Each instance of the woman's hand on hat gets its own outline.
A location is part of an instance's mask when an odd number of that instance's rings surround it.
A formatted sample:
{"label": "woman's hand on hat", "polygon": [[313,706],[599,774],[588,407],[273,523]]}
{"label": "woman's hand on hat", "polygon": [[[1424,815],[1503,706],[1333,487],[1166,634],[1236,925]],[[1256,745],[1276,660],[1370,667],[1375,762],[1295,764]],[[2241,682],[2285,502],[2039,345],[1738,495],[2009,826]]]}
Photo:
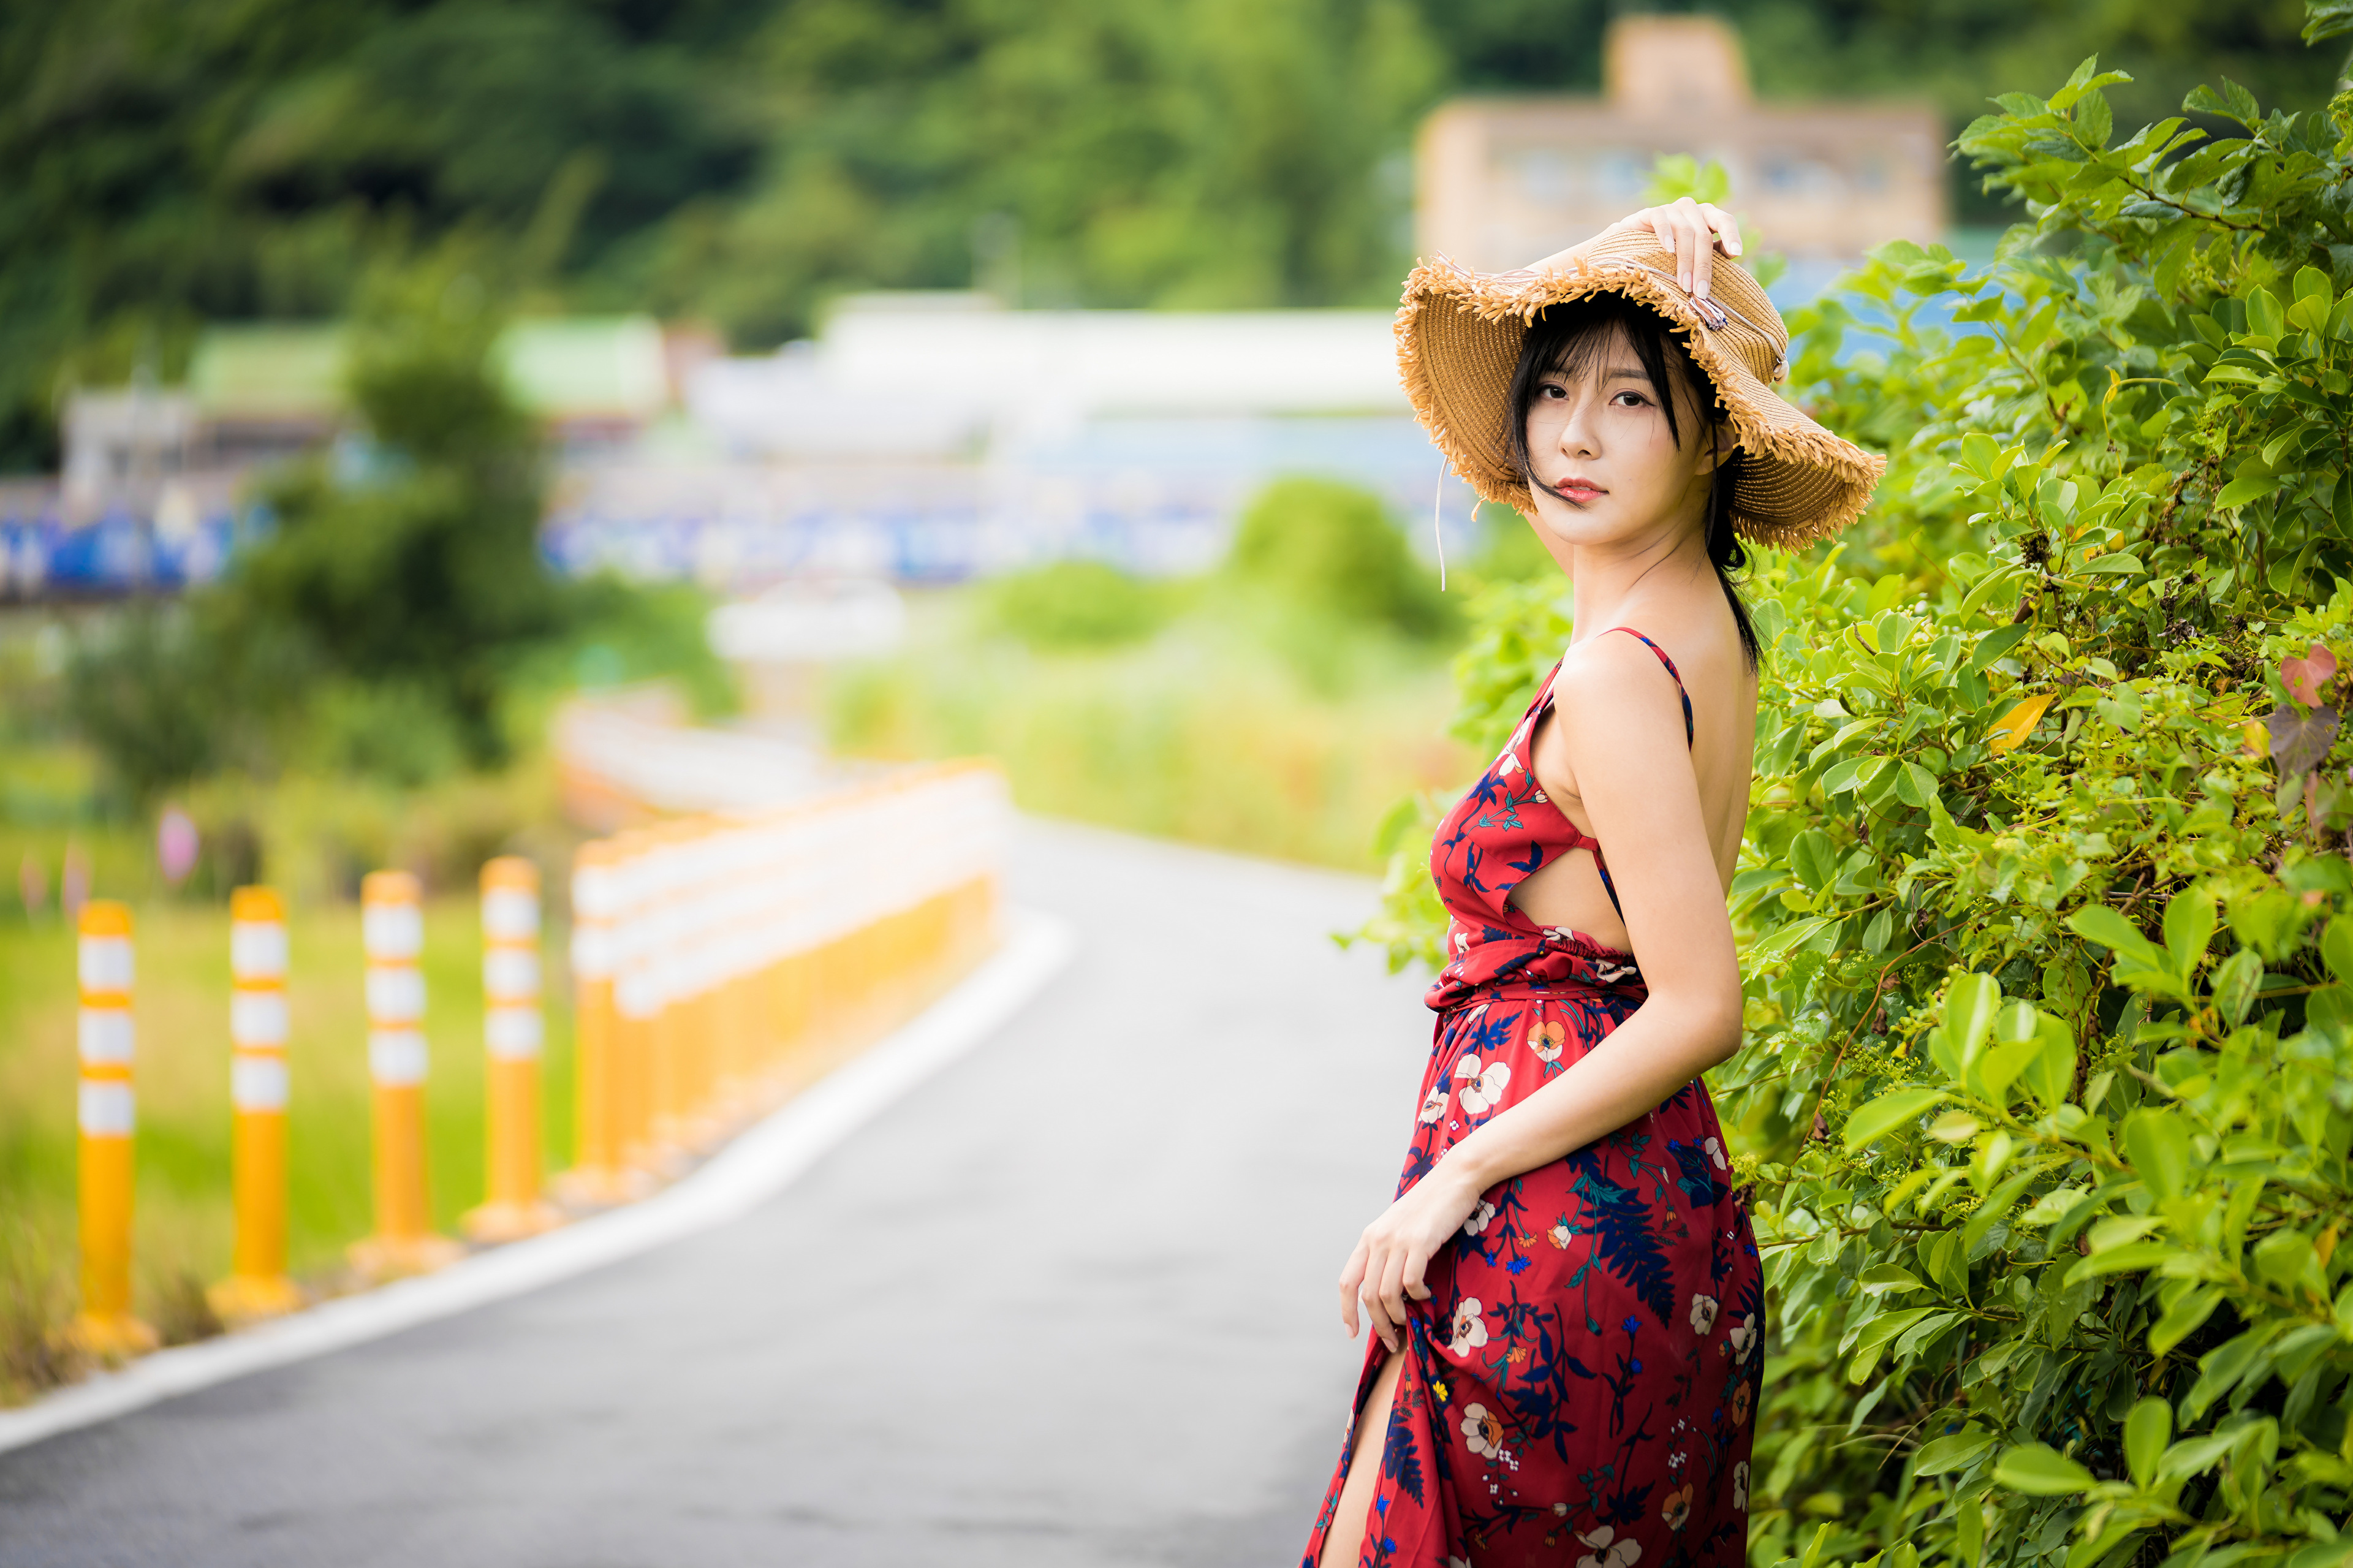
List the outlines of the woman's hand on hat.
{"label": "woman's hand on hat", "polygon": [[1714,259],[1717,253],[1735,259],[1742,254],[1737,220],[1719,207],[1685,197],[1672,204],[1646,208],[1617,222],[1613,230],[1650,230],[1662,248],[1675,256],[1677,282],[1686,294],[1701,299],[1709,299]]}

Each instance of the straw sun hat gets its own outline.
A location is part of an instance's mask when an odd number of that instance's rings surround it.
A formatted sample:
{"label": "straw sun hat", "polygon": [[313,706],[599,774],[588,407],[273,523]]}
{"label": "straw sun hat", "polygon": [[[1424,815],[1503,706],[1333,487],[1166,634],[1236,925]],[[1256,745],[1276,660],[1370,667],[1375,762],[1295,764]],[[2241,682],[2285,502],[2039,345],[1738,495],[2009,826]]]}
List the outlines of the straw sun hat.
{"label": "straw sun hat", "polygon": [[1531,504],[1527,482],[1514,462],[1510,441],[1510,388],[1528,324],[1546,307],[1601,292],[1620,292],[1651,307],[1685,340],[1694,360],[1715,384],[1745,458],[1731,506],[1735,528],[1746,541],[1781,548],[1795,548],[1836,532],[1860,515],[1885,462],[1830,432],[1771,390],[1788,373],[1788,331],[1761,287],[1739,266],[1719,260],[1713,272],[1713,301],[1688,297],[1676,283],[1675,258],[1646,230],[1610,231],[1525,270],[1476,274],[1442,258],[1417,267],[1409,276],[1395,327],[1402,379],[1418,416],[1455,469],[1484,499],[1526,511]]}

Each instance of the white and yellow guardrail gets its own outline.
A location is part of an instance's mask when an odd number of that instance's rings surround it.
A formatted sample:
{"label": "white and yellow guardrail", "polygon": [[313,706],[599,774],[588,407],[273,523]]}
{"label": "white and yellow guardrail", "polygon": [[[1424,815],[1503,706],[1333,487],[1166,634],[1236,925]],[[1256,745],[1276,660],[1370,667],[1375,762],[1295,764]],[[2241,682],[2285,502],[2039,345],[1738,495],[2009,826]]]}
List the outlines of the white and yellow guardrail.
{"label": "white and yellow guardrail", "polygon": [[[487,1192],[461,1226],[479,1245],[511,1240],[649,1194],[844,1057],[906,1019],[975,965],[996,944],[1009,804],[1001,773],[973,762],[914,768],[775,809],[670,820],[582,845],[572,869],[570,976],[574,999],[574,1166],[549,1184],[543,1152],[541,906],[538,869],[515,857],[492,860],[481,871]],[[232,895],[229,1030],[235,1239],[230,1274],[209,1292],[216,1310],[232,1327],[298,1308],[306,1297],[287,1273],[289,1109],[301,1101],[291,1058],[335,1044],[290,1039],[285,907],[272,889],[248,887]],[[373,1280],[438,1268],[465,1249],[432,1229],[427,1166],[423,889],[407,872],[378,871],[363,885],[366,1054],[372,1085],[375,1232],[350,1249],[357,1272]],[[133,1154],[132,912],[103,900],[83,906],[79,955],[82,1311],[71,1334],[88,1351],[111,1359],[153,1347],[154,1334],[131,1312]]]}

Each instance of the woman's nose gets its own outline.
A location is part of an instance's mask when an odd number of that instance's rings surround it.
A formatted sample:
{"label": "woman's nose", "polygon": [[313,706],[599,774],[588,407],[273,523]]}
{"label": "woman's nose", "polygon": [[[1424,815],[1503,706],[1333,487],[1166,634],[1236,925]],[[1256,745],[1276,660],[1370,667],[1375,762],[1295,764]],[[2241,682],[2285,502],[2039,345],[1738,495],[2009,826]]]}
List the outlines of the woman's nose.
{"label": "woman's nose", "polygon": [[1564,454],[1577,457],[1592,456],[1597,452],[1595,421],[1598,409],[1595,400],[1588,395],[1572,398],[1566,416],[1559,426],[1559,445]]}

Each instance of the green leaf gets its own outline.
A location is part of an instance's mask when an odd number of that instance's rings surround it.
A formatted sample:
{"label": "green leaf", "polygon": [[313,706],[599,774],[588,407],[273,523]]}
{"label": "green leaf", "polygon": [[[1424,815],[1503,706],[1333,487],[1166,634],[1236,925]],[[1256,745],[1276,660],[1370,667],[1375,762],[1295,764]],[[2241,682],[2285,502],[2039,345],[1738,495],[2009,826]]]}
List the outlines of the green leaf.
{"label": "green leaf", "polygon": [[2184,1416],[2194,1420],[2253,1369],[2259,1354],[2279,1327],[2278,1323],[2260,1323],[2200,1357],[2200,1376],[2184,1399]]}
{"label": "green leaf", "polygon": [[2228,1455],[2242,1435],[2239,1430],[2204,1435],[2172,1443],[2166,1450],[2157,1468],[2160,1480],[2183,1480],[2201,1473]]}
{"label": "green leaf", "polygon": [[2042,1052],[2042,1043],[2038,1037],[2022,1041],[1997,1044],[1985,1052],[1977,1065],[1977,1075],[1989,1098],[1999,1103],[2006,1103],[2008,1089]]}
{"label": "green leaf", "polygon": [[1873,1295],[1897,1294],[1926,1289],[1926,1285],[1908,1269],[1893,1263],[1881,1263],[1865,1269],[1857,1279],[1857,1288],[1864,1293]]}
{"label": "green leaf", "polygon": [[2147,1336],[2147,1344],[2152,1354],[2163,1356],[2204,1322],[2222,1300],[2220,1288],[2209,1286],[2194,1289],[2184,1293],[2151,1328]]}
{"label": "green leaf", "polygon": [[2146,1490],[2154,1484],[2172,1428],[2172,1410],[2166,1399],[2151,1396],[2137,1401],[2125,1423],[2125,1447],[2128,1468],[2136,1482]]}
{"label": "green leaf", "polygon": [[1808,917],[1784,922],[1747,946],[1745,956],[1752,960],[1774,958],[1802,946],[1836,923],[1825,917]]}
{"label": "green leaf", "polygon": [[2266,289],[2258,286],[2248,297],[2246,302],[2249,323],[2252,333],[2276,340],[2282,335],[2284,323],[2283,309],[2278,299]]}
{"label": "green leaf", "polygon": [[1965,1430],[1931,1439],[1918,1449],[1914,1467],[1915,1476],[1929,1477],[1947,1474],[1965,1468],[1992,1447],[1997,1440],[1995,1433],[1978,1430]]}
{"label": "green leaf", "polygon": [[2038,1011],[2036,1015],[2038,1051],[2027,1066],[2024,1075],[2025,1086],[2046,1110],[2054,1109],[2067,1099],[2073,1087],[2076,1058],[2072,1031],[2063,1019]]}
{"label": "green leaf", "polygon": [[1936,798],[1937,793],[1935,776],[1919,765],[1905,760],[1902,764],[1895,786],[1896,796],[1906,805],[1918,808],[1926,808],[1931,800]]}
{"label": "green leaf", "polygon": [[2163,953],[2118,912],[2101,905],[2089,905],[2071,914],[2066,924],[2076,934],[2109,949],[2122,961],[2128,961],[2140,968],[2154,969],[2162,967]]}
{"label": "green leaf", "polygon": [[2073,1265],[2067,1275],[2068,1284],[2119,1273],[2147,1271],[2178,1253],[2179,1248],[2165,1241],[2147,1241],[2133,1243],[2094,1253]]}
{"label": "green leaf", "polygon": [[2353,984],[2353,917],[2339,917],[2331,921],[2324,932],[2320,944],[2321,954],[2330,971],[2339,981]]}
{"label": "green leaf", "polygon": [[2194,887],[2177,895],[2168,901],[2163,920],[2164,938],[2177,973],[2186,978],[2195,973],[2215,931],[2217,921],[2216,900],[2211,892]]}
{"label": "green leaf", "polygon": [[2353,32],[2353,0],[2307,0],[2306,17],[2302,36],[2307,46]]}
{"label": "green leaf", "polygon": [[2136,575],[2143,574],[2147,570],[2137,556],[2121,552],[2098,556],[2079,569],[2084,574],[2100,574]]}
{"label": "green leaf", "polygon": [[2015,1492],[2035,1496],[2058,1496],[2083,1492],[2096,1484],[2089,1469],[2042,1444],[2030,1444],[2012,1448],[2003,1454],[1994,1468],[1995,1483]]}
{"label": "green leaf", "polygon": [[2008,654],[2032,628],[2031,622],[2021,622],[1996,628],[1978,638],[1969,659],[1970,668],[1983,670]]}
{"label": "green leaf", "polygon": [[1965,1070],[1973,1061],[1990,1031],[2000,996],[2000,985],[1991,976],[1972,973],[1957,976],[1950,984],[1942,1015],[1947,1037]]}
{"label": "green leaf", "polygon": [[1810,828],[1799,833],[1791,842],[1788,852],[1789,868],[1802,885],[1810,890],[1818,892],[1830,885],[1834,879],[1836,868],[1832,847],[1827,835],[1818,829]]}
{"label": "green leaf", "polygon": [[1943,1090],[1916,1088],[1899,1089],[1881,1096],[1854,1110],[1848,1119],[1845,1131],[1845,1147],[1851,1152],[1862,1148],[1924,1113],[1927,1108],[1953,1098]]}
{"label": "green leaf", "polygon": [[2177,1111],[2145,1106],[2126,1116],[2122,1127],[2122,1142],[2135,1171],[2156,1196],[2168,1199],[2186,1192],[2195,1169],[2196,1156],[2188,1124]]}

